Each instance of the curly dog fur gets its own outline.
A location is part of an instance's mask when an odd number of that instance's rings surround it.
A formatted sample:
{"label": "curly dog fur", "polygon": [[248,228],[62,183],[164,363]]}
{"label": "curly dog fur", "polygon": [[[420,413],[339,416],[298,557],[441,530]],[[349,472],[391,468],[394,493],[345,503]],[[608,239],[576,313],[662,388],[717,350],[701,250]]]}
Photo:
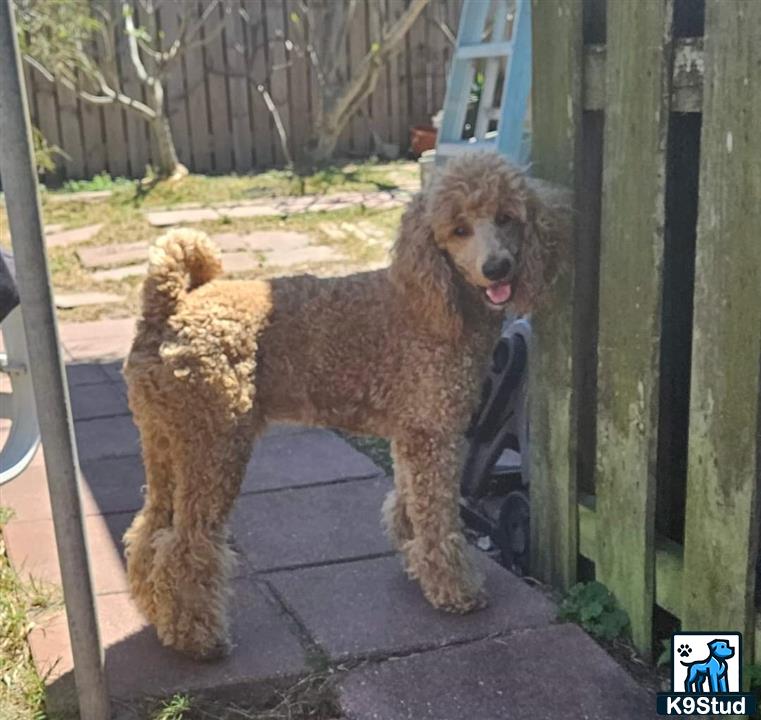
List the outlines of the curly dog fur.
{"label": "curly dog fur", "polygon": [[569,232],[567,197],[533,181],[495,155],[476,154],[452,161],[427,190],[413,198],[403,217],[389,269],[330,279],[303,276],[257,281],[221,280],[220,253],[204,234],[186,229],[172,230],[153,245],[143,293],[143,312],[125,368],[131,408],[140,431],[147,481],[146,503],[125,535],[130,591],[165,644],[205,659],[228,651],[227,594],[231,565],[225,526],[256,437],[270,421],[332,427],[391,439],[396,485],[383,506],[383,520],[410,576],[418,580],[426,598],[438,608],[465,613],[485,603],[480,578],[469,561],[458,513],[458,485],[463,433],[475,405],[490,350],[499,334],[505,304],[522,313],[534,307],[555,274],[559,249]]}

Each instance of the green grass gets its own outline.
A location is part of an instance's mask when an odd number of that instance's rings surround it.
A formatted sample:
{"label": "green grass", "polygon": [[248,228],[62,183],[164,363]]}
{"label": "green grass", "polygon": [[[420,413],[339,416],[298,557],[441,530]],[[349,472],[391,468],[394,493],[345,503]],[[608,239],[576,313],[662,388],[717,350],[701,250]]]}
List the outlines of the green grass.
{"label": "green grass", "polygon": [[[44,706],[44,684],[34,668],[27,640],[38,616],[56,605],[57,601],[54,593],[44,588],[22,581],[9,563],[3,539],[0,534],[0,717],[4,720],[44,720],[46,716]],[[11,514],[7,508],[0,508],[0,531],[10,518]]]}
{"label": "green grass", "polygon": [[[81,191],[112,190],[109,205],[124,205],[143,208],[166,207],[199,203],[209,204],[239,201],[278,196],[295,196],[353,191],[367,191],[390,190],[416,182],[418,170],[414,163],[402,161],[387,163],[369,162],[351,163],[325,168],[308,175],[301,175],[288,170],[272,170],[258,174],[217,176],[201,175],[190,175],[178,181],[166,181],[153,184],[121,178],[113,179],[104,173],[88,181],[68,181],[61,189],[46,192],[44,197],[55,205],[63,205],[55,200],[56,195]],[[48,222],[58,222],[52,212]]]}

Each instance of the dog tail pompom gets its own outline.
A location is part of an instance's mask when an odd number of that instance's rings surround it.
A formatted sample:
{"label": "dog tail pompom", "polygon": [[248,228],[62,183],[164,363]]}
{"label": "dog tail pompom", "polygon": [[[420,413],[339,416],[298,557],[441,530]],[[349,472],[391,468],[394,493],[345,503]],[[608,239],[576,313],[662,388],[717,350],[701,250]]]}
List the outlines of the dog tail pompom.
{"label": "dog tail pompom", "polygon": [[175,312],[178,304],[187,292],[212,280],[222,273],[221,255],[218,249],[204,232],[182,228],[172,230],[161,237],[150,247],[148,274],[143,286],[142,301],[144,319],[151,321],[164,321]]}

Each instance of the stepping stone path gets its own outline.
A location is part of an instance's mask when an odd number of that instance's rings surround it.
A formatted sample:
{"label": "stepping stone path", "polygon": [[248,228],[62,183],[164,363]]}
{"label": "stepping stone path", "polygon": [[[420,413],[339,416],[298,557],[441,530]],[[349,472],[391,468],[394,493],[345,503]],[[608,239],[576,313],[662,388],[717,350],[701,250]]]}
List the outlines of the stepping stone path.
{"label": "stepping stone path", "polygon": [[70,193],[50,193],[46,195],[46,201],[55,203],[76,202],[95,202],[107,199],[112,195],[112,190],[103,190],[99,191],[85,191]]}
{"label": "stepping stone path", "polygon": [[[655,697],[577,626],[557,623],[555,606],[547,596],[482,555],[475,556],[484,572],[492,603],[486,609],[463,616],[436,611],[424,600],[418,584],[408,579],[379,524],[380,505],[393,483],[367,458],[329,430],[273,426],[257,441],[231,521],[232,540],[240,559],[232,586],[232,655],[218,662],[198,663],[161,646],[154,631],[136,609],[127,591],[122,535],[141,505],[144,476],[137,432],[130,416],[120,366],[135,328],[132,320],[61,324],[82,474],[82,498],[109,689],[120,718],[137,720],[131,712],[147,694],[167,698],[176,693],[257,697],[313,673],[315,656],[327,663],[336,681],[341,716],[349,720],[580,720],[655,720]],[[57,584],[60,580],[44,464],[40,452],[21,476],[0,487],[0,504],[15,510],[3,533],[10,562],[19,571]],[[36,620],[29,639],[33,658],[46,684],[49,712],[62,714],[75,703],[72,660],[64,612],[54,610]]]}
{"label": "stepping stone path", "polygon": [[233,205],[228,203],[212,207],[168,210],[146,212],[146,218],[151,225],[159,227],[221,219],[227,217],[235,219],[253,217],[276,217],[307,212],[328,212],[358,206],[374,209],[387,209],[400,206],[409,200],[411,193],[406,190],[376,192],[347,192],[328,195],[315,195],[262,199],[243,202]]}
{"label": "stepping stone path", "polygon": [[103,227],[103,224],[94,224],[74,229],[62,230],[62,225],[54,225],[46,228],[46,244],[48,248],[57,247],[66,247],[88,241],[97,235]]}
{"label": "stepping stone path", "polygon": [[96,271],[91,274],[91,278],[97,282],[106,281],[119,281],[130,277],[143,276],[147,271],[147,263],[129,265],[122,267]]}
{"label": "stepping stone path", "polygon": [[61,309],[71,309],[91,305],[120,303],[125,301],[124,297],[116,294],[99,292],[86,292],[82,293],[55,293],[55,306]]}
{"label": "stepping stone path", "polygon": [[390,245],[393,240],[393,234],[378,227],[368,220],[363,220],[356,223],[344,222],[339,223],[333,222],[328,222],[322,223],[317,227],[330,238],[335,241],[345,241],[352,238],[356,238],[368,245]]}
{"label": "stepping stone path", "polygon": [[148,254],[148,242],[136,242],[134,243],[114,244],[82,248],[77,251],[80,261],[84,267],[90,269],[95,268],[129,264],[145,260]]}
{"label": "stepping stone path", "polygon": [[[211,238],[222,250],[223,270],[228,273],[238,273],[257,270],[263,267],[287,268],[316,263],[339,262],[345,258],[340,252],[328,246],[312,245],[310,235],[289,231],[261,231],[248,234],[222,233]],[[92,271],[91,278],[96,281],[116,281],[145,274],[147,267],[148,244],[143,242],[87,247],[78,249],[79,260],[85,268]]]}

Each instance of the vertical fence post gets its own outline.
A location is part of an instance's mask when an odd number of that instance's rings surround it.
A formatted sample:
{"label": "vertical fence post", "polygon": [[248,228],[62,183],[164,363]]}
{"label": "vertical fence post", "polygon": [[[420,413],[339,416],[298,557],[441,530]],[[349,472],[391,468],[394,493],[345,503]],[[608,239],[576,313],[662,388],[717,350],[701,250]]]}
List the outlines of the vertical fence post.
{"label": "vertical fence post", "polygon": [[753,648],[755,561],[758,537],[759,427],[759,365],[761,358],[761,139],[757,126],[761,111],[761,4],[755,0],[740,0],[730,3],[706,0],[705,61],[693,338],[690,428],[683,587],[683,627],[690,629],[721,629],[746,631],[746,648]]}
{"label": "vertical fence post", "polygon": [[[530,460],[532,520],[531,525],[532,574],[560,589],[566,589],[575,582],[578,546],[578,518],[576,476],[576,449],[573,326],[573,254],[571,250],[569,266],[555,286],[547,306],[533,318],[534,327],[531,372],[530,412],[531,424]],[[576,0],[534,0],[532,10],[533,73],[532,78],[532,154],[534,172],[538,177],[576,189],[581,146],[582,4]]]}
{"label": "vertical fence post", "polygon": [[662,271],[664,237],[666,146],[669,105],[672,0],[649,2],[608,2],[603,187],[600,265],[596,503],[597,527],[596,577],[610,588],[631,618],[633,643],[644,653],[650,650],[654,593],[654,525]]}
{"label": "vertical fence post", "polygon": [[61,361],[50,280],[44,246],[41,213],[34,170],[29,115],[20,62],[11,0],[0,0],[0,169],[2,173],[17,272],[30,366],[41,433],[72,649],[81,720],[107,720],[110,716],[103,655],[100,643],[78,482],[78,462],[64,368]]}

